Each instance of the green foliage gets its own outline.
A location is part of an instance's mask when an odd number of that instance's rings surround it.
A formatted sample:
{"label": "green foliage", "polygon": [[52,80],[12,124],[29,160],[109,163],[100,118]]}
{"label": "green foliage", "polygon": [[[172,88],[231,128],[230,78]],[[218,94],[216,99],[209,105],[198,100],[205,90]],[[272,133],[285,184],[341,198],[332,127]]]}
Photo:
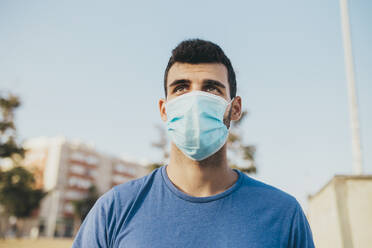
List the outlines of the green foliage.
{"label": "green foliage", "polygon": [[21,104],[19,97],[9,93],[7,95],[3,94],[0,94],[0,111],[1,115],[0,122],[0,163],[2,159],[8,158],[12,160],[14,166],[10,170],[4,171],[0,171],[0,203],[5,210],[6,214],[15,216],[19,218],[29,217],[32,213],[32,211],[38,208],[41,200],[47,193],[40,189],[35,189],[35,180],[33,174],[29,171],[22,167],[18,166],[21,163],[24,156],[25,150],[16,143],[16,128],[14,122],[14,112]]}
{"label": "green foliage", "polygon": [[80,200],[73,201],[72,203],[74,207],[74,212],[76,217],[78,217],[83,223],[83,221],[89,212],[91,208],[92,208],[99,197],[99,195],[97,189],[93,184],[88,190],[86,197]]}
{"label": "green foliage", "polygon": [[163,125],[156,124],[155,127],[159,134],[159,139],[156,141],[151,143],[151,146],[157,149],[162,153],[162,157],[161,162],[157,163],[153,163],[148,165],[146,169],[150,172],[158,168],[159,168],[166,163],[167,159],[169,158],[168,145],[168,140],[167,136],[166,131],[163,126]]}
{"label": "green foliage", "polygon": [[[227,142],[229,151],[234,154],[233,158],[239,158],[235,161],[229,161],[231,168],[235,168],[245,173],[252,174],[257,173],[257,167],[255,163],[255,159],[256,147],[252,145],[246,145],[242,138],[242,132],[240,128],[241,124],[245,120],[248,115],[248,110],[243,110],[241,117],[238,121],[232,121],[230,130]],[[247,164],[244,167],[243,164]]]}
{"label": "green foliage", "polygon": [[7,141],[3,142],[0,142],[0,158],[5,158],[14,156],[16,154],[22,156],[20,157],[24,157],[25,150],[21,147],[18,146],[14,140],[14,138],[13,137],[9,137]]}
{"label": "green foliage", "polygon": [[161,167],[163,164],[159,163],[153,163],[149,165],[148,164],[147,168],[150,172],[156,169]]}
{"label": "green foliage", "polygon": [[7,95],[3,94],[0,94],[0,111],[1,115],[0,122],[0,158],[9,158],[14,155],[18,155],[23,157],[25,151],[22,147],[18,146],[15,140],[16,134],[16,128],[14,122],[14,111],[19,107],[21,103],[19,97],[9,93]]}
{"label": "green foliage", "polygon": [[167,148],[168,146],[168,140],[166,132],[163,125],[156,124],[155,127],[157,130],[159,134],[159,138],[158,141],[152,143],[151,145],[155,148],[159,149],[162,153],[162,163],[166,163],[165,162],[169,157],[169,153]]}
{"label": "green foliage", "polygon": [[238,166],[234,164],[229,166],[232,168],[237,169],[243,172],[243,173],[252,174],[256,174],[257,172],[257,170],[255,166],[245,167],[238,167]]}
{"label": "green foliage", "polygon": [[[5,119],[10,116],[13,116],[13,110],[19,107],[21,104],[19,97],[9,93],[8,96],[0,96],[0,106],[3,116],[6,117]],[[11,126],[12,126],[14,127],[15,126],[11,124]]]}
{"label": "green foliage", "polygon": [[24,168],[18,166],[4,172],[0,172],[0,203],[8,214],[21,218],[29,217],[34,209],[38,208],[41,200],[46,194],[43,190],[38,189],[34,189],[35,182],[33,174]]}

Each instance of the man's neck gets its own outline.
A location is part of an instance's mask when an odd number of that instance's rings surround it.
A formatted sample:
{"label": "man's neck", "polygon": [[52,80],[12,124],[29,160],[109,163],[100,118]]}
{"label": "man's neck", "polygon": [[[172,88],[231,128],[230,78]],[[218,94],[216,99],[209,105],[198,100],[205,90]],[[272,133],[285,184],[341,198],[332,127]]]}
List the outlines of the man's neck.
{"label": "man's neck", "polygon": [[227,164],[226,151],[226,145],[222,147],[219,151],[210,157],[202,161],[194,161],[187,157],[172,143],[169,165],[166,168],[167,175],[173,184],[180,190],[189,195],[197,197],[204,197],[214,195],[224,191],[230,187],[237,181],[238,177],[237,173],[232,170]]}

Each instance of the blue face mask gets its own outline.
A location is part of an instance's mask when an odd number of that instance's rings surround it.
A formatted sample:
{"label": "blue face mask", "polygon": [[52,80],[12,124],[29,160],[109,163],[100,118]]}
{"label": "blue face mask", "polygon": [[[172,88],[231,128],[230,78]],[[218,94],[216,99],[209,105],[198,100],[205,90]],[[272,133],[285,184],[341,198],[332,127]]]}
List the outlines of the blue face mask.
{"label": "blue face mask", "polygon": [[191,91],[167,102],[165,106],[167,114],[167,129],[169,137],[178,148],[187,156],[193,160],[200,161],[216,153],[226,142],[228,135],[228,130],[223,121],[223,117],[228,105],[233,101],[233,98],[229,103],[223,98],[219,96],[201,91]]}

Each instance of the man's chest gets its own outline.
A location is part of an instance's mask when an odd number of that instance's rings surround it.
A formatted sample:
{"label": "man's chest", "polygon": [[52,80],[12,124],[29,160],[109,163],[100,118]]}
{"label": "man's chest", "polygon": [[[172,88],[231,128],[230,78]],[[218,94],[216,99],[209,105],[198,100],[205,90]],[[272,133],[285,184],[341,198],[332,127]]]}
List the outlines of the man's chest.
{"label": "man's chest", "polygon": [[221,247],[237,248],[248,247],[253,248],[286,247],[285,239],[279,223],[275,223],[274,216],[264,216],[265,212],[247,213],[228,211],[222,208],[213,208],[209,209],[182,209],[184,211],[174,211],[167,208],[160,212],[156,211],[150,211],[135,214],[125,226],[119,227],[114,242],[114,247],[139,248],[157,248],[178,247],[182,248],[193,247],[212,247],[217,248]]}

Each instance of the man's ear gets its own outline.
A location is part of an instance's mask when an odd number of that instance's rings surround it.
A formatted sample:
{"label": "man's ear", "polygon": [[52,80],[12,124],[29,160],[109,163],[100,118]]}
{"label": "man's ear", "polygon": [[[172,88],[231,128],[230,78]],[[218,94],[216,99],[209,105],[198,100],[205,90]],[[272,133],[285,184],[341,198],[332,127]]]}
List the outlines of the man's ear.
{"label": "man's ear", "polygon": [[242,112],[242,108],[241,97],[237,95],[232,103],[231,110],[231,120],[236,121],[240,119],[241,117]]}
{"label": "man's ear", "polygon": [[167,120],[166,110],[165,106],[166,100],[162,98],[161,98],[158,103],[158,105],[160,113],[161,118],[165,123]]}

